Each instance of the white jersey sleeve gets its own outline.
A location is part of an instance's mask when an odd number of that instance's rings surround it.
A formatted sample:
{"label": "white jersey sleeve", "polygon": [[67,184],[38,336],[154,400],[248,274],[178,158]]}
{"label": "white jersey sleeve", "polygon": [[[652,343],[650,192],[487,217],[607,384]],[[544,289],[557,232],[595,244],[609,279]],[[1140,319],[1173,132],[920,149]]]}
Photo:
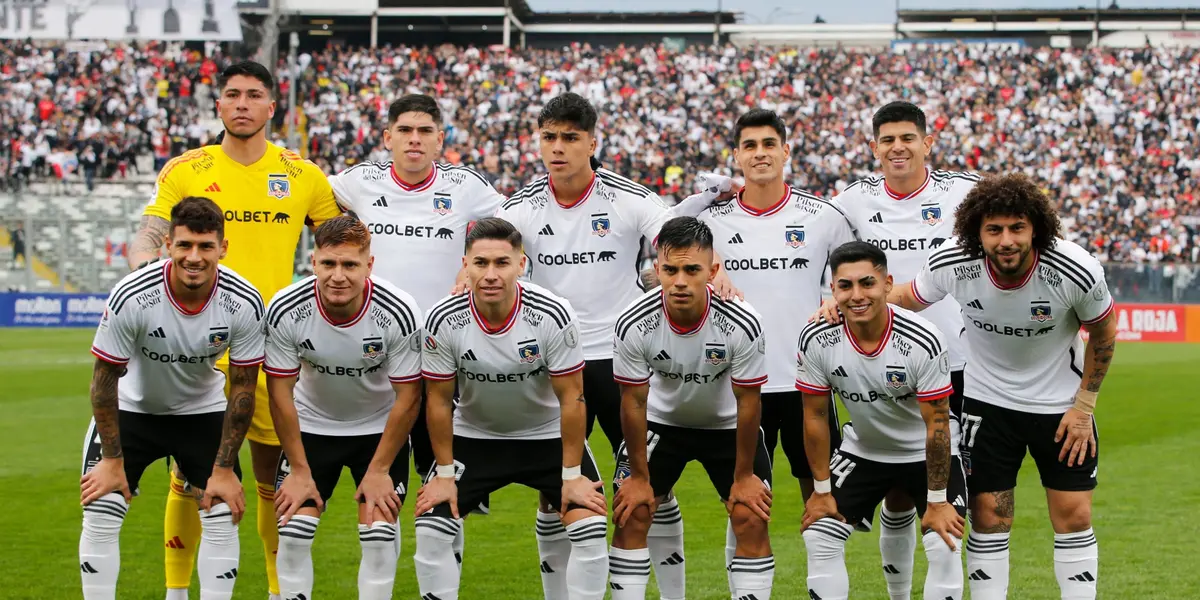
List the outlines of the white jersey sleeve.
{"label": "white jersey sleeve", "polygon": [[241,297],[246,298],[251,302],[255,303],[256,310],[243,310],[238,312],[231,326],[230,335],[229,361],[232,366],[250,366],[262,364],[265,358],[265,332],[264,327],[265,309],[261,297],[256,290],[246,285],[241,291]]}
{"label": "white jersey sleeve", "polygon": [[343,210],[356,211],[355,201],[363,195],[355,184],[355,178],[346,174],[348,170],[344,170],[340,173],[328,176],[328,180],[333,191],[337,203]]}
{"label": "white jersey sleeve", "polygon": [[[1080,256],[1072,256],[1074,262],[1070,268],[1078,269],[1082,268],[1085,272],[1078,277],[1084,283],[1093,283],[1090,290],[1074,286],[1067,288],[1076,293],[1071,300],[1076,314],[1082,324],[1089,325],[1100,321],[1114,310],[1114,301],[1108,288],[1102,266],[1095,257],[1087,253],[1072,253]],[[1054,260],[1052,256],[1046,260]]]}
{"label": "white jersey sleeve", "polygon": [[[135,350],[136,341],[144,328],[141,311],[118,311],[119,296],[118,291],[122,290],[122,286],[118,285],[110,296],[94,337],[92,352],[97,358],[116,365],[128,364]],[[159,268],[156,264],[152,268]]]}
{"label": "white jersey sleeve", "polygon": [[291,286],[277,293],[268,306],[267,317],[264,324],[265,340],[265,360],[263,369],[268,375],[276,377],[295,377],[300,374],[301,366],[295,335],[291,327],[292,320],[279,318],[279,313],[287,308],[280,305],[287,304],[285,296],[290,296]]}
{"label": "white jersey sleeve", "polygon": [[966,259],[957,243],[957,238],[952,238],[939,250],[931,253],[925,264],[912,282],[913,293],[917,300],[926,306],[936,303],[949,295],[952,288],[955,275],[953,269],[941,268]]}
{"label": "white jersey sleeve", "polygon": [[469,216],[472,221],[497,215],[507,198],[499,193],[492,185],[480,176],[470,178],[466,180],[471,187],[471,193],[472,203],[467,208]]}
{"label": "white jersey sleeve", "polygon": [[933,335],[937,342],[930,347],[940,351],[936,356],[928,357],[919,352],[912,353],[917,360],[913,360],[909,371],[916,374],[917,381],[914,387],[918,401],[930,401],[945,398],[954,392],[950,374],[950,361],[946,343],[941,332],[931,326],[922,330],[925,335]]}
{"label": "white jersey sleeve", "polygon": [[581,370],[584,365],[584,360],[575,312],[568,300],[557,298],[557,307],[539,292],[526,287],[524,291],[524,298],[530,305],[534,305],[543,310],[548,308],[561,319],[561,324],[554,318],[543,320],[542,325],[546,341],[545,358],[549,376],[565,376]]}
{"label": "white jersey sleeve", "polygon": [[652,242],[656,239],[664,223],[674,215],[669,213],[664,202],[657,194],[652,193],[644,198],[644,202],[634,205],[638,213],[637,218],[639,231],[648,240]]}
{"label": "white jersey sleeve", "polygon": [[644,385],[650,382],[652,371],[650,364],[645,354],[642,342],[645,338],[638,335],[627,335],[623,338],[619,335],[614,334],[613,369],[614,378],[619,384],[630,385]]}
{"label": "white jersey sleeve", "polygon": [[447,381],[454,380],[457,375],[457,367],[456,356],[453,346],[452,331],[448,328],[443,328],[439,331],[434,321],[438,314],[437,308],[442,306],[450,298],[446,298],[429,311],[424,331],[424,338],[421,354],[421,368],[424,378],[437,381]]}
{"label": "white jersey sleeve", "polygon": [[[423,358],[421,350],[422,341],[424,336],[424,330],[419,326],[405,337],[403,329],[399,327],[388,328],[387,348],[388,376],[391,383],[409,383],[418,381],[422,378]],[[409,308],[413,312],[414,319],[413,323],[419,325],[423,322],[423,317],[414,302]]]}
{"label": "white jersey sleeve", "polygon": [[732,363],[731,380],[734,385],[742,387],[758,387],[766,384],[768,380],[766,361],[766,334],[761,327],[761,320],[756,313],[751,312],[749,305],[739,301],[734,301],[747,311],[759,323],[754,323],[750,330],[757,330],[759,334],[755,338],[745,330],[739,329],[739,339],[732,349],[733,358]]}
{"label": "white jersey sleeve", "polygon": [[838,326],[829,324],[822,321],[818,321],[808,324],[802,331],[797,345],[796,362],[796,388],[802,392],[815,395],[827,394],[831,392],[831,388],[818,346],[815,342],[815,338],[818,334],[831,330],[837,330]]}

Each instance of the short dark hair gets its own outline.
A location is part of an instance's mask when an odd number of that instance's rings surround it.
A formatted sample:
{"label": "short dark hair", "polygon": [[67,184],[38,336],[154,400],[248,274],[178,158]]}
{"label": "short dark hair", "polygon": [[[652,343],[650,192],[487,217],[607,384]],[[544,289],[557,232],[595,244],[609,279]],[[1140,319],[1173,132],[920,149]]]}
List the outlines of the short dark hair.
{"label": "short dark hair", "polygon": [[487,217],[477,221],[470,227],[465,239],[464,251],[468,252],[476,241],[485,240],[491,240],[508,241],[515,250],[523,250],[523,239],[521,233],[513,224],[506,220],[498,217]]}
{"label": "short dark hair", "polygon": [[594,133],[598,118],[597,111],[587,99],[575,93],[566,93],[549,100],[538,116],[538,128],[542,127],[549,122],[564,124],[570,124],[583,131]]}
{"label": "short dark hair", "polygon": [[958,237],[960,246],[976,259],[984,255],[980,235],[981,228],[984,220],[990,217],[1003,216],[1028,218],[1034,230],[1032,247],[1040,252],[1053,248],[1061,232],[1061,223],[1054,204],[1038,185],[1024,174],[1015,173],[999,176],[987,177],[977,183],[964,199],[955,214],[954,234]]}
{"label": "short dark hair", "polygon": [[754,127],[768,126],[773,128],[779,134],[781,143],[787,142],[787,133],[785,123],[774,111],[756,108],[749,111],[740,116],[736,122],[734,128],[733,133],[735,145],[740,145],[741,135],[744,129]]}
{"label": "short dark hair", "polygon": [[873,137],[878,138],[880,129],[883,124],[906,122],[913,123],[923,136],[927,131],[927,121],[925,113],[915,104],[905,101],[893,101],[880,108],[874,115],[872,121]]}
{"label": "short dark hair", "polygon": [[208,197],[190,196],[184,198],[171,208],[171,235],[173,235],[176,227],[183,226],[195,233],[202,234],[216,231],[218,239],[224,239],[224,214],[218,205]]}
{"label": "short dark hair", "polygon": [[835,275],[841,265],[855,262],[868,261],[877,269],[887,274],[887,257],[884,251],[875,245],[868,242],[858,241],[852,241],[837,247],[830,255],[828,260],[831,273]]}
{"label": "short dark hair", "polygon": [[238,76],[252,77],[260,81],[267,90],[269,95],[273,98],[275,97],[275,81],[269,70],[263,65],[254,61],[244,60],[230,65],[223,70],[218,80],[218,89],[223,90],[226,86],[231,78]]}
{"label": "short dark hair", "polygon": [[656,248],[660,256],[669,251],[689,248],[696,246],[703,250],[711,250],[713,246],[713,234],[708,225],[694,217],[683,216],[670,219],[663,224],[657,238]]}
{"label": "short dark hair", "polygon": [[340,215],[323,222],[314,232],[314,246],[318,248],[348,244],[354,245],[362,249],[370,249],[371,235],[365,224],[352,215]]}
{"label": "short dark hair", "polygon": [[393,101],[390,105],[388,111],[388,127],[393,126],[400,115],[410,112],[429,114],[440,129],[442,122],[442,113],[437,102],[433,97],[423,94],[407,94]]}

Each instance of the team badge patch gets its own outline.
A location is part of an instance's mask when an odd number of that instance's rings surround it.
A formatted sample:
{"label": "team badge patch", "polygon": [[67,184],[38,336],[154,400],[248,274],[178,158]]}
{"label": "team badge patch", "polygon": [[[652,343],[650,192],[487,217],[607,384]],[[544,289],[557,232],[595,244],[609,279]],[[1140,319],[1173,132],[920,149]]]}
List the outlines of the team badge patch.
{"label": "team badge patch", "polygon": [[610,220],[606,213],[592,215],[591,227],[593,235],[597,235],[604,238],[610,231]]}
{"label": "team badge patch", "polygon": [[1049,302],[1042,301],[1042,302],[1034,301],[1030,307],[1030,320],[1037,322],[1044,322],[1053,320],[1052,308]]}
{"label": "team badge patch", "polygon": [[363,355],[363,359],[375,359],[383,354],[383,345],[382,340],[374,339],[372,340],[364,340],[362,345]]}
{"label": "team badge patch", "polygon": [[806,238],[803,226],[788,226],[785,230],[785,241],[787,245],[793,248],[800,248],[806,245]]}
{"label": "team badge patch", "polygon": [[893,368],[885,371],[885,376],[888,386],[894,389],[898,389],[902,387],[906,384],[906,374],[904,371]]}
{"label": "team badge patch", "polygon": [[932,226],[942,222],[942,215],[941,206],[922,206],[921,215],[922,220],[928,225]]}
{"label": "team badge patch", "polygon": [[208,341],[208,346],[212,348],[219,348],[228,342],[229,336],[229,331],[217,331],[209,334]]}
{"label": "team badge patch", "polygon": [[522,363],[532,363],[541,357],[539,345],[537,344],[535,340],[529,340],[524,342],[520,342],[517,351],[520,359]]}
{"label": "team badge patch", "polygon": [[619,487],[623,484],[624,480],[631,476],[631,470],[626,462],[622,461],[618,466],[613,480],[614,487]]}
{"label": "team badge patch", "polygon": [[425,338],[424,345],[426,349],[432,351],[437,349],[437,344],[435,340],[432,336],[427,335]]}
{"label": "team badge patch", "polygon": [[290,182],[286,174],[268,174],[268,195],[280,200],[290,196]]}
{"label": "team badge patch", "polygon": [[434,212],[441,215],[451,214],[453,201],[449,194],[435,194],[433,201],[433,206]]}
{"label": "team badge patch", "polygon": [[705,346],[705,354],[704,354],[706,361],[714,365],[718,365],[727,362],[727,355],[726,348],[722,345],[710,344]]}

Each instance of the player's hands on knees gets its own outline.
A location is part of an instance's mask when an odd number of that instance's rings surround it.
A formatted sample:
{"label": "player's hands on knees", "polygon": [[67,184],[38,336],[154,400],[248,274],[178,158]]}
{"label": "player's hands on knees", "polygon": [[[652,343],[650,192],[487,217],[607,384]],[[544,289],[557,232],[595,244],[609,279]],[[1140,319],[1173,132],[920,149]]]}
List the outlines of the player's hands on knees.
{"label": "player's hands on knees", "polygon": [[723,269],[718,271],[712,282],[713,289],[718,296],[727,301],[736,298],[740,300],[744,300],[744,293],[736,287]]}
{"label": "player's hands on knees", "polygon": [[632,476],[624,479],[614,496],[613,507],[613,522],[619,527],[624,527],[636,509],[641,506],[646,506],[652,513],[656,507],[654,492],[648,479],[641,477]]}
{"label": "player's hands on knees", "polygon": [[307,500],[315,501],[319,511],[324,511],[324,503],[310,472],[306,469],[297,469],[293,464],[291,473],[285,477],[275,496],[275,507],[276,515],[280,520],[280,525],[286,525]]}
{"label": "player's hands on knees", "polygon": [[232,468],[214,467],[208,480],[206,489],[199,501],[199,508],[206,511],[211,510],[214,500],[218,498],[230,507],[233,524],[237,525],[244,515],[245,509],[244,489],[242,483]]}
{"label": "player's hands on knees", "polygon": [[607,515],[607,509],[605,497],[602,491],[603,481],[592,481],[586,477],[582,476],[562,482],[562,496],[560,510],[560,515],[565,515],[569,505],[576,505],[601,515]]}
{"label": "player's hands on knees", "polygon": [[81,477],[81,505],[85,506],[102,497],[114,491],[122,494],[127,504],[132,497],[124,471],[123,458],[102,458],[90,471]]}
{"label": "player's hands on knees", "polygon": [[414,510],[414,516],[419,516],[431,510],[442,503],[449,503],[450,510],[453,518],[459,519],[460,517],[457,505],[457,489],[455,477],[439,477],[435,476],[422,486],[418,492],[417,500]]}
{"label": "player's hands on knees", "polygon": [[388,522],[397,522],[401,505],[401,500],[395,489],[394,483],[389,473],[385,471],[376,471],[368,470],[364,476],[355,494],[356,501],[367,506],[368,513],[373,515],[376,508],[385,515]]}
{"label": "player's hands on knees", "polygon": [[923,531],[934,531],[939,534],[952,551],[956,550],[955,538],[964,538],[965,524],[965,519],[959,515],[952,505],[947,502],[929,503],[921,523]]}
{"label": "player's hands on knees", "polygon": [[820,309],[809,318],[809,322],[822,321],[832,324],[838,324],[841,320],[841,315],[836,301],[830,298],[823,300]]}
{"label": "player's hands on knees", "polygon": [[773,496],[771,492],[762,479],[752,474],[734,480],[730,490],[728,508],[732,513],[732,507],[737,504],[744,505],[765,522],[769,522]]}
{"label": "player's hands on knees", "polygon": [[1068,467],[1083,465],[1089,454],[1090,447],[1090,457],[1095,457],[1097,452],[1092,416],[1073,407],[1068,409],[1061,420],[1055,436],[1055,442],[1062,442],[1059,458],[1060,462],[1065,459]]}
{"label": "player's hands on knees", "polygon": [[821,493],[813,492],[806,503],[802,521],[802,531],[806,530],[811,525],[822,518],[829,517],[845,523],[845,519],[838,511],[837,503],[831,493]]}

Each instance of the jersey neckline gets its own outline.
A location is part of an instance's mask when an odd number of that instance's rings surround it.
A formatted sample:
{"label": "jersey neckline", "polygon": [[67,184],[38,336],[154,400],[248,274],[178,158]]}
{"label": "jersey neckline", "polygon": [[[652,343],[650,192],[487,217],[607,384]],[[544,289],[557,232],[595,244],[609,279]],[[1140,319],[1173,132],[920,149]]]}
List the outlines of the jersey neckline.
{"label": "jersey neckline", "polygon": [[1039,264],[1040,258],[1040,254],[1037,250],[1033,250],[1033,260],[1027,272],[1022,279],[1018,283],[1006,286],[997,281],[990,261],[986,256],[984,257],[985,269],[991,282],[995,288],[1004,291],[1011,291],[1023,288],[1032,278]]}
{"label": "jersey neckline", "polygon": [[215,148],[217,153],[225,160],[233,164],[238,168],[253,171],[257,171],[262,170],[268,160],[272,158],[278,158],[284,148],[276,145],[268,140],[266,143],[266,148],[263,155],[253,163],[248,165],[240,163],[228,155],[220,144],[213,144],[211,147]]}
{"label": "jersey neckline", "polygon": [[662,302],[664,315],[672,332],[680,336],[689,336],[695,334],[704,326],[711,311],[712,299],[712,288],[706,285],[706,291],[705,308],[701,317],[695,325],[689,329],[685,329],[672,321],[667,304],[667,298],[665,290],[659,293]]}
{"label": "jersey neckline", "polygon": [[523,288],[517,283],[515,300],[512,308],[505,320],[498,328],[494,328],[490,327],[475,305],[473,293],[469,294],[469,307],[473,318],[479,327],[485,334],[494,336],[504,334],[513,328],[519,314],[522,304]]}
{"label": "jersey neckline", "polygon": [[176,299],[171,288],[171,275],[173,267],[173,261],[168,260],[164,266],[164,284],[167,296],[173,307],[179,312],[185,316],[195,316],[204,312],[211,303],[217,292],[219,286],[220,268],[218,268],[214,276],[212,288],[208,297],[203,305],[195,311],[190,311],[180,302]]}
{"label": "jersey neckline", "polygon": [[892,199],[898,201],[902,201],[909,200],[918,196],[927,188],[931,180],[931,174],[930,169],[926,166],[924,182],[914,191],[908,194],[901,194],[893,190],[887,183],[885,177],[884,182],[884,188],[888,196]]}
{"label": "jersey neckline", "polygon": [[564,204],[558,201],[554,186],[552,177],[547,174],[547,183],[551,202],[564,209],[571,209],[581,205],[588,199],[596,187],[598,179],[597,173],[593,171],[591,180],[580,197],[570,204]]}
{"label": "jersey neckline", "polygon": [[784,207],[792,194],[792,190],[791,186],[785,183],[785,188],[783,196],[773,205],[764,209],[757,209],[747,205],[743,201],[744,189],[736,194],[736,199],[737,203],[747,214],[757,217],[769,216],[778,212]]}
{"label": "jersey neckline", "polygon": [[335,327],[342,328],[348,328],[358,323],[367,312],[373,296],[373,289],[374,285],[370,278],[367,279],[364,287],[363,294],[364,300],[358,312],[349,320],[340,322],[336,321],[325,312],[316,278],[314,278],[313,285],[315,300],[318,310],[327,323]]}
{"label": "jersey neckline", "polygon": [[397,174],[394,161],[390,163],[388,171],[392,179],[402,191],[410,193],[416,193],[424,191],[431,187],[436,179],[438,169],[436,164],[431,165],[430,174],[422,181],[414,185],[407,183]]}
{"label": "jersey neckline", "polygon": [[868,358],[874,358],[882,354],[883,350],[889,341],[893,331],[894,313],[892,308],[888,305],[888,317],[887,326],[880,340],[878,347],[873,351],[869,353],[865,352],[845,320],[843,320],[843,328],[854,350],[861,355]]}

